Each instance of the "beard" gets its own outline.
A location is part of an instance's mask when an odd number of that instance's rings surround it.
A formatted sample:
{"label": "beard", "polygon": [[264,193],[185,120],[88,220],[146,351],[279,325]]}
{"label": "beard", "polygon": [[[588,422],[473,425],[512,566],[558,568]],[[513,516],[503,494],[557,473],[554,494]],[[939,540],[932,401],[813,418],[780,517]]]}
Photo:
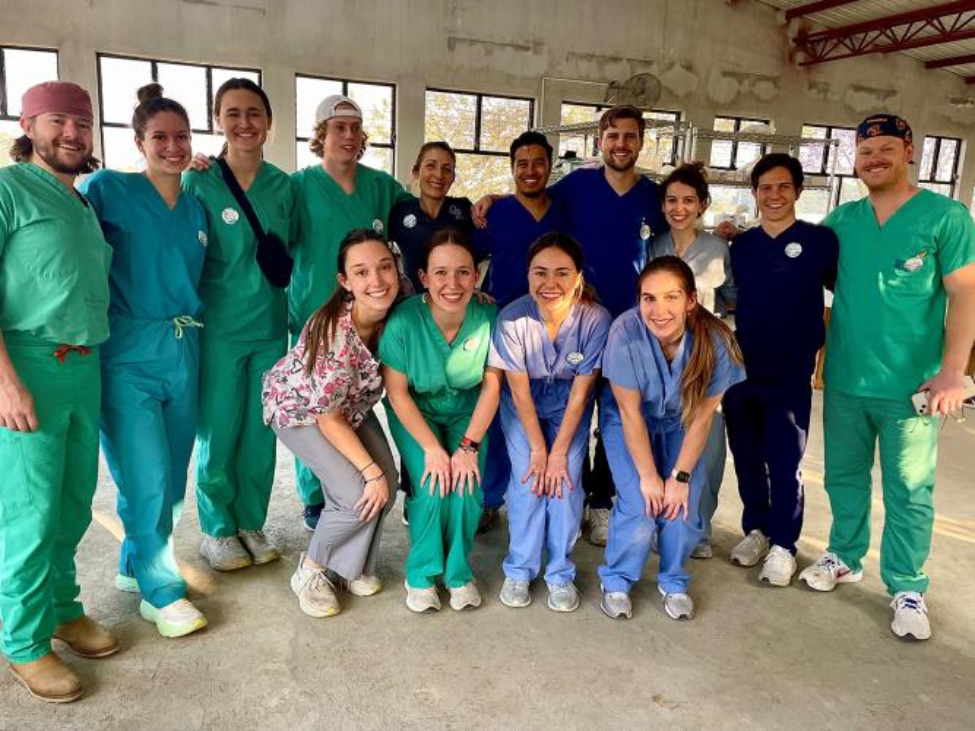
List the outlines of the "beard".
{"label": "beard", "polygon": [[545,191],[545,187],[539,189],[530,191],[520,190],[517,191],[518,193],[526,198],[533,199],[540,197]]}
{"label": "beard", "polygon": [[32,142],[34,151],[44,162],[47,166],[58,173],[70,175],[77,175],[84,172],[88,172],[91,168],[92,156],[93,149],[90,145],[75,162],[61,158],[62,152],[55,141],[49,141],[36,138]]}
{"label": "beard", "polygon": [[612,156],[604,157],[604,162],[606,166],[618,172],[625,172],[631,170],[636,166],[637,159],[636,155],[632,155],[627,163],[620,163],[615,161]]}

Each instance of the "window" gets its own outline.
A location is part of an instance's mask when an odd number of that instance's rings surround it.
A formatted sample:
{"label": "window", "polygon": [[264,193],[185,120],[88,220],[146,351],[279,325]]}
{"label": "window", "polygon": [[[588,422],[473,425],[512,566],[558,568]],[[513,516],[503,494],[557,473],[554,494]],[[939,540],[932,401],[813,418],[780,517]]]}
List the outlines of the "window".
{"label": "window", "polygon": [[58,57],[56,51],[7,47],[0,47],[0,167],[13,163],[8,154],[9,146],[23,134],[19,124],[22,96],[28,88],[42,82],[58,79]]}
{"label": "window", "polygon": [[428,89],[426,93],[425,116],[425,141],[444,140],[457,152],[457,180],[451,191],[453,195],[470,197],[473,201],[485,193],[511,191],[511,170],[508,156],[511,140],[532,127],[534,115],[534,99]]}
{"label": "window", "polygon": [[222,138],[218,133],[212,113],[214,93],[225,80],[235,77],[245,77],[260,85],[261,77],[260,71],[252,69],[228,68],[99,54],[98,59],[103,163],[106,167],[127,170],[141,169],[144,160],[133,143],[133,134],[130,128],[132,114],[137,102],[137,91],[141,86],[155,81],[163,86],[165,96],[181,103],[186,109],[190,120],[194,153],[217,154],[223,145]]}
{"label": "window", "polygon": [[937,136],[926,136],[924,140],[919,175],[919,186],[949,197],[954,197],[961,151],[961,139]]}
{"label": "window", "polygon": [[[678,158],[678,141],[674,128],[663,128],[648,127],[645,137],[644,146],[637,163],[642,168],[657,170],[666,165],[676,165]],[[571,151],[580,158],[598,155],[597,144],[598,132],[561,134],[558,153],[561,158]],[[599,105],[569,102],[563,102],[561,109],[561,125],[598,122],[601,113],[610,107],[606,105]],[[652,110],[643,114],[646,119],[679,123],[681,119],[681,112],[665,110]]]}
{"label": "window", "polygon": [[834,206],[860,199],[866,194],[866,190],[856,176],[854,167],[856,154],[856,132],[854,128],[840,127],[829,125],[804,124],[801,131],[801,137],[840,141],[838,146],[809,144],[800,146],[799,157],[802,163],[804,172],[811,175],[828,176],[833,165],[832,154],[837,153],[834,172],[839,181],[831,204]]}
{"label": "window", "polygon": [[296,76],[296,160],[298,169],[320,164],[321,160],[310,151],[309,144],[315,124],[315,112],[320,102],[330,95],[341,94],[354,99],[363,112],[363,130],[368,134],[368,147],[361,160],[366,165],[394,174],[395,166],[395,125],[396,119],[395,88],[394,84],[360,82],[341,79],[300,75]]}
{"label": "window", "polygon": [[[735,140],[714,139],[711,144],[710,167],[718,169],[733,170],[739,170],[752,163],[768,152],[767,146],[758,143]],[[769,134],[770,120],[753,118],[717,116],[714,121],[714,130],[723,133],[742,133],[755,132],[761,134]]]}

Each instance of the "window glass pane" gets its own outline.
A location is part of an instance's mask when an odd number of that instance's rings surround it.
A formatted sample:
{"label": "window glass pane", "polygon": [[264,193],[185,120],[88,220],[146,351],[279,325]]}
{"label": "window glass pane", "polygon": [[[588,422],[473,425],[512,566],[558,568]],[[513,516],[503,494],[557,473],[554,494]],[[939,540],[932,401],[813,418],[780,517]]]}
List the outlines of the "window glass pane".
{"label": "window glass pane", "polygon": [[830,191],[822,188],[805,188],[796,203],[796,214],[799,219],[814,223],[819,223],[826,215],[829,202]]}
{"label": "window glass pane", "polygon": [[[392,175],[393,171],[394,154],[392,148],[382,148],[369,146],[360,160],[361,163],[373,168],[380,169]],[[320,164],[321,161],[315,158]]]}
{"label": "window glass pane", "polygon": [[839,203],[842,204],[858,200],[867,195],[867,191],[864,185],[857,178],[843,178],[840,182],[840,196]]}
{"label": "window glass pane", "polygon": [[932,137],[926,137],[924,141],[919,176],[920,180],[930,180],[934,165],[934,151],[936,140]]}
{"label": "window glass pane", "polygon": [[260,74],[256,72],[237,69],[223,68],[214,67],[211,71],[212,83],[212,93],[215,95],[220,86],[226,81],[231,78],[245,78],[259,85],[261,84]]}
{"label": "window glass pane", "polygon": [[311,152],[308,141],[298,141],[296,148],[296,171],[311,166],[317,166],[322,164],[322,159]]}
{"label": "window glass pane", "polygon": [[3,53],[4,59],[7,100],[7,114],[11,116],[19,116],[22,109],[22,95],[30,87],[45,81],[56,80],[58,76],[57,54],[53,52],[17,49],[5,49]]}
{"label": "window glass pane", "polygon": [[832,162],[831,156],[835,150],[837,157],[835,173],[842,175],[852,175],[854,172],[854,166],[856,154],[856,135],[855,130],[833,128],[831,138],[839,140],[839,144],[837,148],[830,147],[830,157],[827,158],[827,173]]}
{"label": "window glass pane", "polygon": [[763,155],[763,149],[762,145],[754,143],[748,143],[742,142],[738,144],[735,162],[735,168],[740,170],[758,160]]}
{"label": "window glass pane", "polygon": [[734,118],[716,117],[714,121],[714,130],[724,132],[734,132],[736,120]]}
{"label": "window glass pane", "polygon": [[312,137],[315,121],[315,111],[322,100],[329,96],[342,93],[342,81],[296,76],[296,131],[298,137]]}
{"label": "window glass pane", "polygon": [[733,216],[744,217],[750,219],[755,217],[754,208],[754,200],[750,188],[742,186],[711,185],[709,191],[712,198],[712,203],[704,214],[704,222],[707,227],[712,227],[722,220]]}
{"label": "window glass pane", "polygon": [[953,186],[947,183],[919,182],[919,187],[935,192],[950,198],[953,196]]}
{"label": "window glass pane", "polygon": [[[826,149],[824,145],[808,144],[800,145],[799,156],[804,171],[813,174],[818,174],[823,171],[824,163],[826,156]],[[801,131],[801,137],[806,138],[826,139],[827,127],[804,125]]]}
{"label": "window glass pane", "polygon": [[[558,154],[561,158],[571,151],[574,152],[577,158],[585,158],[593,155],[596,134],[594,130],[590,133],[564,133],[560,135]],[[560,124],[565,125],[591,123],[597,122],[600,112],[597,106],[563,103],[561,109],[561,117]]]}
{"label": "window glass pane", "polygon": [[501,152],[508,152],[511,141],[531,126],[530,110],[531,102],[527,100],[511,99],[485,96],[482,100],[482,108],[480,149]]}
{"label": "window glass pane", "polygon": [[483,195],[489,193],[509,193],[513,191],[510,166],[508,157],[467,154],[458,154],[456,182],[452,187],[450,193],[455,196],[465,196],[475,201]]}
{"label": "window glass pane", "polygon": [[942,138],[936,172],[935,179],[942,182],[953,182],[959,143],[955,139]]}
{"label": "window glass pane", "polygon": [[714,140],[711,142],[710,165],[712,167],[730,169],[732,166],[732,156],[733,142],[725,140]]}
{"label": "window glass pane", "polygon": [[17,122],[9,120],[0,120],[0,168],[14,163],[9,155],[10,145],[23,134],[21,128]]}
{"label": "window glass pane", "polygon": [[[656,127],[648,126],[645,136],[644,146],[638,160],[638,166],[653,170],[659,170],[662,166],[673,164],[676,154],[675,127]],[[678,122],[681,114],[673,112],[652,111],[644,114],[647,119],[674,122]]]}
{"label": "window glass pane", "polygon": [[371,141],[387,143],[391,143],[393,136],[393,88],[388,86],[359,83],[348,83],[348,95],[355,100],[362,110],[363,114],[363,128],[368,134]]}
{"label": "window glass pane", "polygon": [[191,128],[199,130],[207,130],[211,128],[209,122],[206,71],[204,67],[176,64],[159,63],[158,68],[158,81],[163,87],[165,96],[181,103],[186,109],[190,119]]}
{"label": "window glass pane", "polygon": [[133,131],[129,128],[103,127],[103,138],[102,161],[104,167],[127,171],[139,171],[145,168],[144,159],[135,144]]}
{"label": "window glass pane", "polygon": [[151,65],[148,61],[102,57],[100,61],[101,77],[101,96],[102,122],[125,124],[130,125],[133,111],[138,102],[136,93],[138,89],[152,81]]}
{"label": "window glass pane", "polygon": [[434,91],[427,91],[425,113],[425,141],[444,140],[456,149],[473,149],[475,142],[476,97],[473,95]]}
{"label": "window glass pane", "polygon": [[201,153],[210,156],[217,156],[221,151],[225,142],[224,137],[220,134],[211,134],[195,132],[192,135],[192,148],[194,153]]}

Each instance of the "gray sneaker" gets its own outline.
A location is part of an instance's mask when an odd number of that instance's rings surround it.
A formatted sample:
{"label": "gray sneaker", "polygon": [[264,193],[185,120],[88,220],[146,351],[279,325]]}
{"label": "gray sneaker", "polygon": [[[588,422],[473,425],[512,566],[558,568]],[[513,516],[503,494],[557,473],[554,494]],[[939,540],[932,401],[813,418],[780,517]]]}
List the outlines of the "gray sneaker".
{"label": "gray sneaker", "polygon": [[267,539],[265,534],[262,530],[254,531],[244,531],[242,530],[238,532],[238,537],[241,543],[251,556],[254,565],[260,565],[272,562],[280,558],[280,554],[277,548]]}
{"label": "gray sneaker", "polygon": [[607,509],[594,508],[589,510],[589,521],[590,531],[588,539],[591,545],[600,546],[606,546],[608,539],[608,535],[610,515],[611,510]]}
{"label": "gray sneaker", "polygon": [[236,536],[222,537],[216,537],[204,535],[200,547],[200,553],[209,563],[213,569],[220,571],[230,571],[240,569],[252,565],[253,561],[251,556]]}
{"label": "gray sneaker", "polygon": [[307,554],[302,552],[296,569],[290,580],[292,591],[298,596],[300,609],[307,615],[318,618],[333,616],[339,613],[341,608],[335,593],[335,587],[328,577],[326,568],[315,568],[305,567],[304,562]]}
{"label": "gray sneaker", "polygon": [[547,605],[552,610],[558,612],[571,612],[576,610],[579,606],[579,595],[576,586],[571,581],[563,584],[557,584],[547,583],[549,593]]}
{"label": "gray sneaker", "polygon": [[694,618],[695,614],[694,603],[690,596],[685,593],[667,593],[661,590],[663,597],[663,605],[666,613],[673,619],[678,620],[685,619],[689,620]]}
{"label": "gray sneaker", "polygon": [[751,567],[756,565],[765,557],[769,550],[769,540],[760,530],[754,529],[733,548],[730,554],[730,561],[743,567]]}
{"label": "gray sneaker", "polygon": [[710,539],[704,538],[695,546],[690,555],[691,558],[698,559],[709,559],[713,557],[713,549]]}
{"label": "gray sneaker", "polygon": [[632,616],[632,604],[628,593],[622,592],[608,592],[604,590],[603,591],[600,607],[605,614],[613,619],[622,618],[630,619]]}
{"label": "gray sneaker", "polygon": [[447,587],[450,595],[450,608],[456,611],[461,611],[468,608],[472,609],[477,608],[481,605],[481,598],[475,582],[472,580],[466,584],[458,588]]}
{"label": "gray sneaker", "polygon": [[532,601],[529,582],[525,581],[519,581],[506,576],[500,594],[500,600],[505,606],[513,608],[521,608],[529,606]]}

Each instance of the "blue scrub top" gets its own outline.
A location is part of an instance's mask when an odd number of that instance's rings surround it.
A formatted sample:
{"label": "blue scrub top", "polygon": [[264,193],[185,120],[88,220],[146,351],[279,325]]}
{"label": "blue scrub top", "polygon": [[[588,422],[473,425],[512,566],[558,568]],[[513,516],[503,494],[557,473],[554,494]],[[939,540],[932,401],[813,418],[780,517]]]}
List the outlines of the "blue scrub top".
{"label": "blue scrub top", "polygon": [[426,244],[438,230],[449,228],[457,229],[469,237],[473,236],[474,228],[471,214],[472,202],[467,198],[461,198],[446,196],[436,219],[430,217],[423,209],[418,198],[401,201],[395,204],[389,216],[389,225],[390,239],[398,245],[403,258],[404,272],[411,282],[415,292],[422,292],[424,288],[419,280],[418,271],[421,267]]}
{"label": "blue scrub top", "polygon": [[102,170],[85,179],[79,187],[95,209],[106,239],[114,250],[109,279],[111,297],[109,311],[111,335],[101,352],[103,359],[114,360],[134,351],[141,351],[140,359],[154,358],[146,339],[147,320],[163,323],[161,331],[171,336],[174,318],[180,316],[202,317],[203,305],[198,291],[207,245],[206,215],[200,202],[190,195],[181,193],[174,208],[170,209],[148,178],[144,174]]}
{"label": "blue scrub top", "polygon": [[[554,343],[550,338],[535,301],[529,294],[517,299],[502,310],[498,317],[488,362],[492,366],[507,371],[527,374],[532,397],[538,417],[546,419],[562,415],[566,407],[575,376],[589,375],[598,369],[611,322],[610,314],[599,304],[577,303],[559,329]],[[502,397],[513,407],[509,384],[505,381]]]}
{"label": "blue scrub top", "polygon": [[[649,431],[660,433],[680,430],[682,413],[681,378],[693,350],[693,334],[687,330],[672,361],[668,363],[659,343],[646,326],[637,307],[626,312],[614,321],[610,330],[602,361],[603,376],[616,385],[641,393],[644,417]],[[744,369],[730,358],[723,339],[716,334],[713,338],[716,356],[714,369],[706,392],[708,397],[718,396],[734,385],[746,379]],[[621,424],[619,409],[611,389],[603,390],[602,405],[604,423]]]}
{"label": "blue scrub top", "polygon": [[832,289],[836,279],[839,253],[837,236],[831,229],[803,221],[798,221],[773,239],[759,226],[740,234],[731,246],[731,264],[737,288],[736,335],[744,357],[749,380],[764,382],[809,382],[814,371],[816,354],[825,341],[824,306],[824,287]]}
{"label": "blue scrub top", "polygon": [[577,169],[551,187],[550,194],[566,207],[566,231],[578,240],[583,247],[586,263],[585,280],[595,288],[601,302],[615,318],[633,306],[637,299],[638,275],[648,260],[649,241],[657,234],[667,229],[657,183],[641,176],[636,185],[621,196],[607,183],[604,168]]}
{"label": "blue scrub top", "polygon": [[565,229],[563,207],[555,199],[539,222],[514,195],[498,200],[489,210],[487,228],[475,230],[475,248],[479,258],[491,256],[491,263],[483,290],[494,297],[501,308],[528,292],[527,269],[527,254],[531,244],[544,234]]}

